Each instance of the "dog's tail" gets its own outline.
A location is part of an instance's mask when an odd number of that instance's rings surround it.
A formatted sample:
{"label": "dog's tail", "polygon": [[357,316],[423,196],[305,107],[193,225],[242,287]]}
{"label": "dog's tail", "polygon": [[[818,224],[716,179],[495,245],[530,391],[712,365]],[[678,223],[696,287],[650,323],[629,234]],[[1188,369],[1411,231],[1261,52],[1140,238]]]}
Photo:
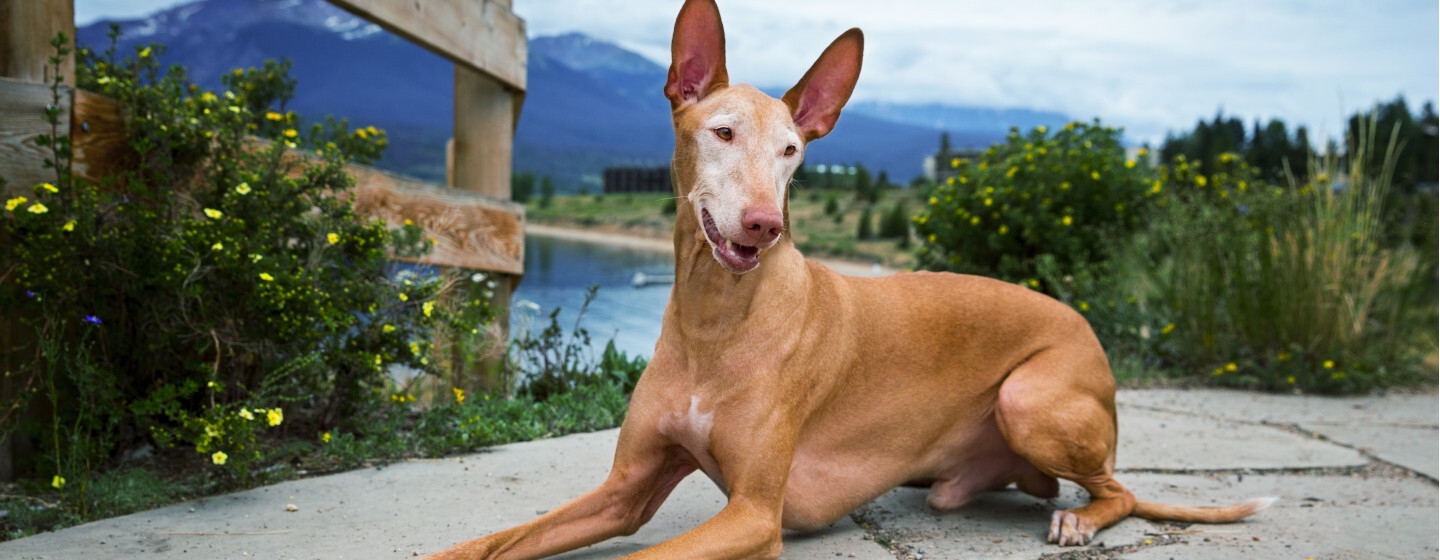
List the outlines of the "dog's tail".
{"label": "dog's tail", "polygon": [[1198,507],[1176,506],[1138,500],[1132,512],[1133,516],[1155,521],[1169,521],[1187,523],[1204,523],[1208,524],[1229,523],[1251,516],[1270,507],[1279,497],[1264,497],[1249,500],[1221,507]]}

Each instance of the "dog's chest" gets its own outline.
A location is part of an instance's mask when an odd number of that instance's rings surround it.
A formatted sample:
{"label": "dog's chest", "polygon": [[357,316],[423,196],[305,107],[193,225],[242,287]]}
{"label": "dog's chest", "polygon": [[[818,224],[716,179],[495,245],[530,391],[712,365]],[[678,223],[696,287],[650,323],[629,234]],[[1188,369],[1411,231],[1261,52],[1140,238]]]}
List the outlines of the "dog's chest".
{"label": "dog's chest", "polygon": [[710,434],[714,421],[714,409],[702,413],[704,405],[700,396],[692,394],[688,408],[675,410],[666,414],[661,418],[658,428],[659,433],[686,449],[695,459],[702,471],[718,486],[724,491],[725,485],[718,464],[710,452]]}

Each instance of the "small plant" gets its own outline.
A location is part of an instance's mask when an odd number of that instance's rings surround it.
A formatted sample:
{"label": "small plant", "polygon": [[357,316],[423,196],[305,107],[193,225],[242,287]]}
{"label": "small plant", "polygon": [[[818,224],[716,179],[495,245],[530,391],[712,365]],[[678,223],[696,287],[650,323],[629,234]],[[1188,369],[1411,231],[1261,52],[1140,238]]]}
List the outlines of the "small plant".
{"label": "small plant", "polygon": [[868,240],[874,237],[873,224],[874,220],[872,214],[871,208],[868,204],[862,210],[858,219],[857,232],[856,236],[858,240],[863,241]]}

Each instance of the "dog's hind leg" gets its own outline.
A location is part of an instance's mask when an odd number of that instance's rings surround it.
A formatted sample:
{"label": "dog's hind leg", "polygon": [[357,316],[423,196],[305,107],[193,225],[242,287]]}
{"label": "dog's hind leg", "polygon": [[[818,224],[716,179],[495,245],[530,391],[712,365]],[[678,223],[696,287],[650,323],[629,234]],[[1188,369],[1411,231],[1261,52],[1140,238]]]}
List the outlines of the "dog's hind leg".
{"label": "dog's hind leg", "polygon": [[1067,347],[1053,347],[1034,356],[1015,369],[1002,384],[996,406],[997,420],[1001,431],[1010,447],[1046,476],[1072,480],[1087,490],[1091,498],[1090,503],[1080,508],[1054,512],[1048,540],[1062,545],[1084,545],[1099,531],[1130,515],[1135,505],[1135,498],[1113,476],[1117,436],[1114,402],[1114,382],[1104,355],[1098,344],[1078,344]]}

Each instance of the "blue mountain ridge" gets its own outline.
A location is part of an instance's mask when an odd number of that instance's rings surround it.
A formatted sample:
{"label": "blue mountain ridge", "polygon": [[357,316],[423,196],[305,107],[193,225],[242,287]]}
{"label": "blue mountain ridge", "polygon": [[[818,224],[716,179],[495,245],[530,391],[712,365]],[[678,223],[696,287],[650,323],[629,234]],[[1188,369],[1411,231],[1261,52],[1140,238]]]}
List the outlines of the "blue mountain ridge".
{"label": "blue mountain ridge", "polygon": [[[188,67],[191,80],[206,87],[220,87],[220,75],[234,68],[257,66],[267,59],[290,58],[299,87],[287,108],[311,119],[331,115],[387,129],[392,145],[377,166],[439,183],[444,177],[444,144],[451,134],[453,115],[453,64],[321,0],[200,0],[135,20],[117,21],[123,33],[117,52],[130,55],[136,46],[159,42],[169,47],[162,62]],[[663,66],[612,43],[578,33],[530,38],[527,96],[515,137],[514,168],[554,177],[562,191],[597,190],[602,168],[614,165],[666,165],[674,147],[667,102],[661,94],[667,70]],[[923,158],[937,150],[940,131],[949,131],[954,146],[983,146],[1002,139],[1009,126],[1057,125],[1070,120],[1063,114],[1020,109],[858,102],[846,110],[833,134],[809,147],[807,163],[859,163],[903,182],[920,173]],[[110,21],[100,21],[77,30],[79,43],[104,51]]]}

